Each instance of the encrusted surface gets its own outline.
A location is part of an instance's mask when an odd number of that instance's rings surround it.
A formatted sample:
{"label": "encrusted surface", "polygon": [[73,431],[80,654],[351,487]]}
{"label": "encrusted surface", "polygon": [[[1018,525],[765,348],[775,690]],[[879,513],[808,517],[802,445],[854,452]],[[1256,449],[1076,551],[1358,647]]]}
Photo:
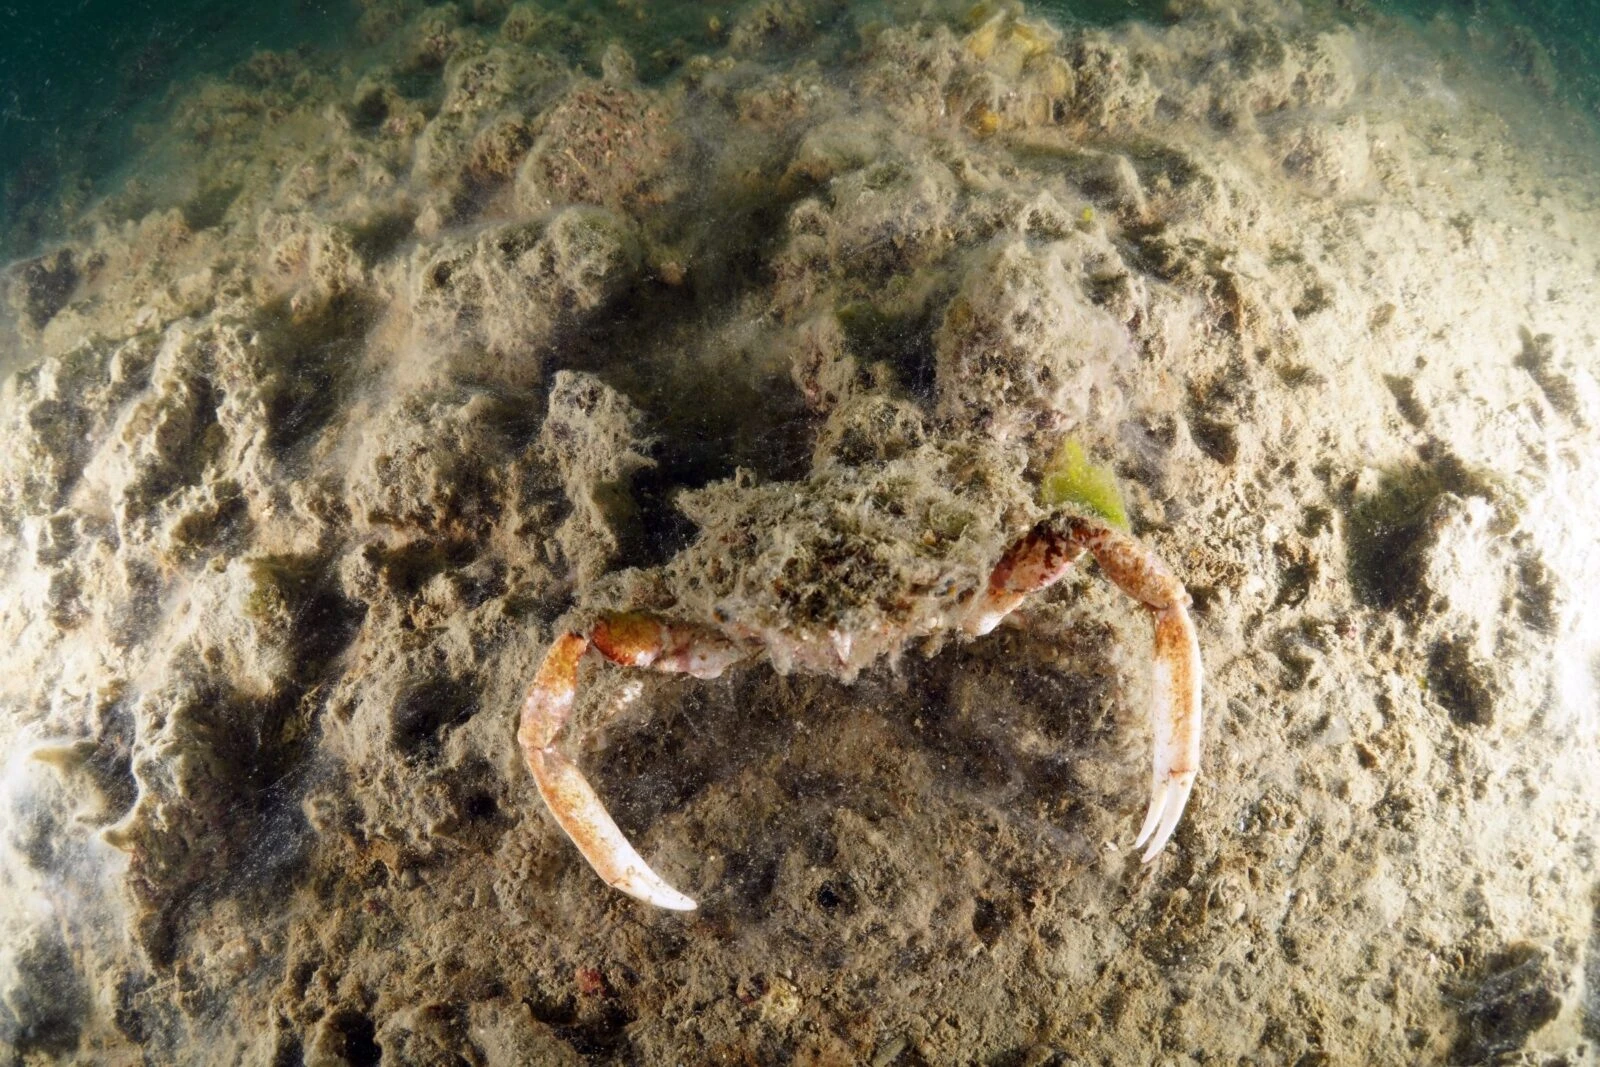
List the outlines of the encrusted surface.
{"label": "encrusted surface", "polygon": [[[840,3],[770,0],[710,19],[699,6],[463,3],[422,9],[379,0],[364,9],[371,49],[335,66],[277,54],[175,94],[167,133],[52,250],[5,270],[0,439],[0,1048],[17,1061],[244,1063],[1472,1063],[1596,1058],[1598,746],[1593,515],[1600,514],[1593,143],[1545,134],[1549,107],[1471,71],[1406,26],[1264,3],[1178,3],[1166,25],[1061,32],[1007,5],[888,5],[870,22]],[[1001,631],[834,678],[752,664],[709,684],[586,666],[580,726],[634,700],[578,757],[640,850],[704,906],[690,919],[651,911],[604,888],[545,814],[512,741],[521,690],[563,616],[620,603],[802,635],[846,622],[857,662],[935,626],[1037,514],[1037,479],[1068,435],[1118,468],[1136,528],[1189,584],[1208,678],[1204,773],[1176,840],[1151,868],[1128,850],[1145,797],[1147,618],[1085,568]]]}

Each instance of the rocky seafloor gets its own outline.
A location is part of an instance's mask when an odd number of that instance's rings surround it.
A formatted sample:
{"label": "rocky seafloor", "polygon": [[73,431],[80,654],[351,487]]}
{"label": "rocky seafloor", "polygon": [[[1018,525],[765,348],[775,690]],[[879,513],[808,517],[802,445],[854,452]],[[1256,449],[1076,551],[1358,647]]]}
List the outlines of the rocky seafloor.
{"label": "rocky seafloor", "polygon": [[[0,1046],[9,1062],[332,1064],[1583,1064],[1600,1059],[1600,618],[1583,591],[1600,587],[1600,199],[1594,142],[1532,84],[1501,84],[1441,37],[1362,11],[1183,0],[1161,24],[1061,31],[1023,7],[770,0],[738,7],[474,2],[426,7],[370,2],[356,53],[270,53],[180,91],[123,180],[42,252],[5,269],[0,408]],[[1131,847],[1148,789],[1148,618],[1087,565],[991,636],[911,649],[844,680],[751,663],[710,682],[591,665],[568,746],[654,866],[702,903],[689,916],[653,910],[603,886],[546,813],[513,742],[520,694],[562,620],[636,594],[660,612],[706,610],[696,572],[720,567],[695,525],[771,537],[766,565],[814,591],[822,622],[905,592],[916,563],[980,573],[1038,511],[1028,491],[1069,438],[1116,467],[1138,532],[1189,584],[1206,672],[1204,772],[1173,844],[1147,867]],[[761,582],[719,600],[731,618],[766,617]]]}

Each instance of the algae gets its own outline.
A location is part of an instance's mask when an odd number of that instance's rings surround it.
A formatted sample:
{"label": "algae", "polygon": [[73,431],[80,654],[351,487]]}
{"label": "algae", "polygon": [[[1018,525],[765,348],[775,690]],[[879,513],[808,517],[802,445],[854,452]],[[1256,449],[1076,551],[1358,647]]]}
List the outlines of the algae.
{"label": "algae", "polygon": [[1080,507],[1120,529],[1129,530],[1130,525],[1122,492],[1115,474],[1109,465],[1099,465],[1091,461],[1080,442],[1069,438],[1060,447],[1046,467],[1040,485],[1040,499],[1048,507],[1057,507],[1064,504]]}

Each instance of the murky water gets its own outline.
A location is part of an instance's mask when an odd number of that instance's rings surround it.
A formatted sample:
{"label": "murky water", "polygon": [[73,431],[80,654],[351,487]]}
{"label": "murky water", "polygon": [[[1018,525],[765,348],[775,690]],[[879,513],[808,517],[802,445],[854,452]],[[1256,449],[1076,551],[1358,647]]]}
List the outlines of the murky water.
{"label": "murky water", "polygon": [[410,3],[109,5],[0,16],[0,855],[0,1050],[18,1063],[550,1064],[1600,1063],[1600,621],[1586,593],[1600,581],[1600,208],[1596,16],[1579,5],[1179,3]]}
{"label": "murky water", "polygon": [[[70,8],[24,3],[0,13],[0,182],[0,255],[24,253],[60,234],[70,213],[105,188],[151,135],[140,127],[163,122],[170,92],[190,78],[224,73],[262,49],[301,51],[317,56],[317,65],[345,63],[360,52],[359,5],[312,3],[239,5],[200,0],[163,4],[89,1]],[[1394,15],[1433,28],[1460,51],[1503,71],[1509,81],[1534,81],[1543,90],[1593,116],[1600,104],[1600,16],[1586,0],[1544,0],[1538,4],[1407,2],[1344,5],[1348,20]],[[673,55],[656,72],[665,75],[689,54],[703,22],[734,19],[737,7],[706,2],[651,4],[649,18],[635,20],[623,5],[569,3],[544,6],[570,10],[589,26],[589,42],[565,41],[573,60],[608,35],[618,35],[642,52],[665,49]],[[1134,18],[1159,22],[1169,6],[1161,0],[1051,0],[1035,10],[1065,25],[1111,26]],[[485,20],[494,21],[506,4],[479,5]]]}

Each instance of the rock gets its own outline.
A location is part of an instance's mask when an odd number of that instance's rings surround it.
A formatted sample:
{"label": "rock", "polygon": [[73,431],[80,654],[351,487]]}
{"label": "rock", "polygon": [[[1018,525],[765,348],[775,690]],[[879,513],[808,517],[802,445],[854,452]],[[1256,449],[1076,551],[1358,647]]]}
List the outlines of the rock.
{"label": "rock", "polygon": [[1455,985],[1450,994],[1461,1022],[1451,1056],[1453,1062],[1469,1063],[1490,1062],[1523,1049],[1532,1033],[1554,1020],[1562,1008],[1562,980],[1549,964],[1548,953],[1533,944],[1515,944],[1487,959],[1479,972]]}
{"label": "rock", "polygon": [[[0,1060],[263,1063],[730,1062],[1582,1062],[1595,1045],[1596,640],[1586,593],[1600,584],[1593,280],[1600,232],[1591,145],[1451,51],[1450,30],[1265,0],[1179,0],[1161,24],[1053,25],[1015,0],[971,4],[945,18],[930,4],[747,3],[714,18],[684,5],[362,1],[357,44],[265,52],[229,73],[176,85],[103,196],[29,205],[26,220],[60,219],[53,241],[4,270],[0,358]],[[1042,516],[1041,485],[1071,442],[1117,475],[1133,529],[1187,584],[1204,660],[1206,731],[1196,793],[1166,854],[1144,866],[1130,847],[1149,781],[1151,621],[1087,559],[981,639],[958,629],[1001,554]],[[730,630],[759,652],[710,681],[585,662],[565,745],[644,855],[703,902],[692,920],[647,911],[604,886],[547,816],[514,740],[517,711],[553,634],[623,607]]]}
{"label": "rock", "polygon": [[560,474],[572,510],[554,535],[578,576],[586,581],[596,578],[612,564],[623,547],[637,538],[638,511],[629,494],[630,480],[639,472],[653,465],[648,455],[653,439],[645,432],[643,415],[630,401],[591,375],[562,370],[554,378],[539,443]]}

